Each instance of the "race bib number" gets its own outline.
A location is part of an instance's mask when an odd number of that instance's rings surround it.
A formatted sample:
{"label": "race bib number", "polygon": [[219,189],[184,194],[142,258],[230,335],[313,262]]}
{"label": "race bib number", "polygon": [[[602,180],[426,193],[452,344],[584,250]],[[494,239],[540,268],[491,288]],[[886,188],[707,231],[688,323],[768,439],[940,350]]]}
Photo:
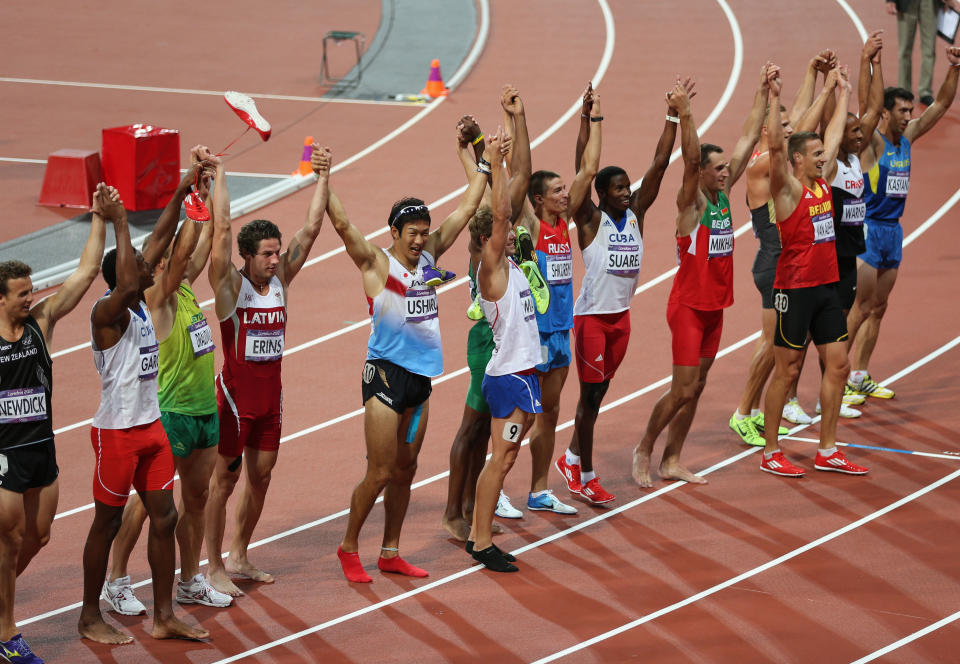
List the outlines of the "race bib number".
{"label": "race bib number", "polygon": [[246,334],[245,351],[245,360],[252,362],[267,362],[281,359],[284,348],[284,337],[283,330],[248,330]]}
{"label": "race bib number", "polygon": [[187,328],[191,341],[194,357],[197,358],[213,351],[215,347],[212,340],[212,331],[205,319],[201,319]]}
{"label": "race bib number", "polygon": [[437,318],[438,314],[438,308],[436,292],[433,288],[424,288],[422,289],[411,289],[406,292],[405,303],[406,308],[405,315],[406,322],[411,323],[415,323]]}
{"label": "race bib number", "polygon": [[835,241],[834,225],[832,212],[826,212],[813,217],[812,222],[814,234],[814,244],[825,242]]}
{"label": "race bib number", "polygon": [[159,354],[157,343],[150,346],[140,346],[139,380],[144,381],[154,379],[158,376],[158,364]]}
{"label": "race bib number", "polygon": [[887,197],[902,198],[907,197],[909,185],[909,171],[889,171],[887,176],[885,189]]}
{"label": "race bib number", "polygon": [[715,229],[710,229],[708,252],[708,257],[713,258],[733,255],[734,233],[732,227],[728,226],[727,228]]}
{"label": "race bib number", "polygon": [[569,253],[565,254],[555,255],[546,254],[546,264],[547,272],[546,279],[549,285],[554,285],[567,284],[572,282],[572,255]]}
{"label": "race bib number", "polygon": [[788,310],[789,302],[789,298],[787,294],[783,292],[777,292],[774,296],[774,306],[775,310],[781,313],[786,313]]}
{"label": "race bib number", "polygon": [[46,420],[48,416],[46,393],[42,387],[33,387],[8,390],[0,392],[0,423],[7,424]]}
{"label": "race bib number", "polygon": [[841,225],[850,225],[859,226],[863,224],[865,219],[865,201],[861,198],[850,199],[845,202],[843,206],[843,212],[841,220]]}
{"label": "race bib number", "polygon": [[519,439],[522,429],[522,425],[518,423],[508,421],[504,423],[503,438],[509,442],[516,443]]}
{"label": "race bib number", "polygon": [[534,320],[536,316],[534,303],[530,289],[525,289],[520,293],[521,299],[523,317],[525,321]]}
{"label": "race bib number", "polygon": [[612,244],[608,246],[606,272],[612,274],[626,276],[634,276],[638,274],[640,269],[640,260],[639,245],[635,244]]}

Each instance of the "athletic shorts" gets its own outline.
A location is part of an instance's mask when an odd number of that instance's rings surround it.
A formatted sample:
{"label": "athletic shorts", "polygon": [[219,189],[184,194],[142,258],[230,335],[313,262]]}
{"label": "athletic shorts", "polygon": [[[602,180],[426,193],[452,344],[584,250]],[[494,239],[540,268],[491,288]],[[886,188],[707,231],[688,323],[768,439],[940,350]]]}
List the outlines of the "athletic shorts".
{"label": "athletic shorts", "polygon": [[611,380],[625,355],[631,331],[629,310],[611,314],[591,314],[574,316],[574,329],[577,371],[580,382],[595,384]]}
{"label": "athletic shorts", "polygon": [[370,359],[365,362],[362,377],[362,397],[364,405],[373,396],[396,412],[402,414],[406,409],[418,406],[426,401],[431,396],[432,388],[430,377],[416,374],[386,360],[380,359]]}
{"label": "athletic shorts", "polygon": [[536,370],[542,373],[547,373],[550,369],[568,367],[572,362],[569,338],[569,330],[560,330],[552,332],[539,332],[541,355],[541,363],[535,366]]}
{"label": "athletic shorts", "polygon": [[485,375],[482,384],[482,390],[489,406],[492,417],[501,419],[509,417],[515,409],[534,414],[542,413],[540,383],[535,373],[532,369],[527,372],[509,374],[498,376]]}
{"label": "athletic shorts", "polygon": [[792,289],[775,289],[775,306],[777,317],[774,340],[776,346],[798,350],[804,348],[809,332],[814,344],[819,345],[847,340],[847,328],[840,301],[836,283],[817,286]]}
{"label": "athletic shorts", "polygon": [[95,500],[110,506],[121,507],[127,503],[131,486],[141,493],[147,491],[171,490],[174,482],[174,463],[169,443],[161,422],[159,418],[153,422],[127,429],[101,429],[91,426],[91,441],[96,457],[93,481],[93,493]]}
{"label": "athletic shorts", "polygon": [[855,256],[838,256],[838,261],[839,281],[837,287],[839,297],[842,310],[849,311],[852,307],[856,297],[857,279],[857,264]]}
{"label": "athletic shorts", "polygon": [[220,376],[217,385],[219,440],[218,451],[222,456],[236,458],[242,456],[244,448],[249,447],[263,451],[275,451],[279,448],[282,420],[282,412],[259,413],[255,415],[238,412],[236,404],[222,388]]}
{"label": "athletic shorts", "polygon": [[193,450],[205,449],[218,445],[219,441],[219,413],[195,416],[172,412],[161,411],[161,421],[170,443],[172,453],[177,457],[184,458],[189,457]]}
{"label": "athletic shorts", "polygon": [[482,320],[473,325],[468,332],[467,351],[467,362],[470,372],[470,383],[466,398],[466,405],[480,413],[489,413],[489,408],[482,392],[482,383],[486,367],[492,355],[494,347],[492,332],[486,320]]}
{"label": "athletic shorts", "polygon": [[761,296],[762,306],[763,309],[773,309],[773,286],[776,275],[776,269],[763,270],[758,272],[753,272],[753,277],[755,285]]}
{"label": "athletic shorts", "polygon": [[900,223],[868,221],[866,224],[867,230],[865,243],[866,251],[858,257],[874,269],[889,269],[898,268],[901,262],[902,254],[903,231]]}
{"label": "athletic shorts", "polygon": [[679,303],[669,302],[667,309],[667,319],[672,335],[672,344],[673,366],[699,366],[701,359],[713,359],[718,351],[723,325],[723,310],[697,310]]}
{"label": "athletic shorts", "polygon": [[59,472],[56,460],[54,440],[50,439],[45,441],[0,451],[0,488],[17,493],[23,493],[30,489],[44,487],[51,484],[57,479]]}

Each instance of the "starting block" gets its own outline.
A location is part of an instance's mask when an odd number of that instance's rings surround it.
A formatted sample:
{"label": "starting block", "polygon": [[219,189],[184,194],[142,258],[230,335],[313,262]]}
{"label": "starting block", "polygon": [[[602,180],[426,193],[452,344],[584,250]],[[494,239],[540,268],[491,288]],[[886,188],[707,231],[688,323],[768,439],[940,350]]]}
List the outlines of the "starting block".
{"label": "starting block", "polygon": [[179,131],[146,124],[134,124],[102,130],[102,162],[103,178],[106,183],[117,188],[126,210],[135,211],[162,208],[169,202],[181,178],[179,167]]}
{"label": "starting block", "polygon": [[90,208],[93,193],[100,179],[101,166],[99,153],[95,151],[72,149],[62,149],[50,154],[48,158],[41,190],[37,205],[80,208]]}

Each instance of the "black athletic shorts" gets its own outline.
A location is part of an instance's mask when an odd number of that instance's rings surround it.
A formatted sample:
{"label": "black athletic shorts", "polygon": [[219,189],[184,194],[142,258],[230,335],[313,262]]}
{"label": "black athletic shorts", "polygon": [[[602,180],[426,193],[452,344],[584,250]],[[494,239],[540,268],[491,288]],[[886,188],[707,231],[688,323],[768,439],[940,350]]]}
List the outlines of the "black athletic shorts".
{"label": "black athletic shorts", "polygon": [[774,289],[774,307],[777,313],[777,318],[774,341],[776,346],[799,350],[804,347],[809,332],[814,344],[819,345],[847,340],[846,321],[841,308],[836,283],[811,287],[791,289]]}
{"label": "black athletic shorts", "polygon": [[761,295],[763,309],[774,309],[773,298],[773,286],[776,275],[776,268],[752,272],[755,285]]}
{"label": "black athletic shorts", "polygon": [[839,274],[838,291],[841,307],[844,311],[849,311],[852,307],[856,297],[857,279],[857,260],[855,256],[838,256],[838,266]]}
{"label": "black athletic shorts", "polygon": [[362,380],[362,396],[364,404],[374,396],[393,410],[401,414],[408,408],[416,407],[428,399],[432,391],[431,381],[429,377],[416,374],[386,360],[378,359],[368,359],[364,366]]}
{"label": "black athletic shorts", "polygon": [[23,493],[29,489],[48,486],[57,479],[59,472],[56,460],[54,441],[51,439],[47,441],[0,451],[0,487],[18,493]]}

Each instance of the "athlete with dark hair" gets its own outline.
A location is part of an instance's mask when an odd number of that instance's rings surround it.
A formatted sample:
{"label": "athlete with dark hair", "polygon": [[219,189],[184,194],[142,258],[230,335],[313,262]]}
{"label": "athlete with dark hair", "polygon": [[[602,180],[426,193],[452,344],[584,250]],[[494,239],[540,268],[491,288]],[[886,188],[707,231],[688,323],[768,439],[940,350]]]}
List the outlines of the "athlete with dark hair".
{"label": "athlete with dark hair", "polygon": [[[347,253],[360,271],[371,317],[371,329],[361,388],[365,412],[364,427],[367,467],[364,477],[353,491],[346,531],[336,552],[346,579],[352,582],[371,582],[371,578],[364,570],[358,554],[358,540],[361,529],[379,494],[384,491],[385,525],[378,565],[379,570],[417,577],[427,577],[427,572],[406,562],[399,554],[400,533],[410,497],[410,490],[428,419],[432,377],[442,374],[443,363],[436,291],[425,283],[424,267],[432,266],[453,244],[479,206],[490,170],[489,160],[481,159],[456,210],[432,233],[429,209],[420,198],[405,197],[393,204],[387,219],[393,242],[387,249],[374,246],[349,220],[339,199],[331,191],[328,207],[332,225],[344,243]],[[468,148],[458,142],[458,154],[462,162],[473,162]]]}
{"label": "athlete with dark hair", "polygon": [[[282,401],[281,367],[286,325],[286,291],[304,264],[320,230],[327,203],[330,151],[314,142],[311,163],[317,179],[304,226],[295,234],[286,251],[281,253],[281,234],[276,225],[264,219],[246,223],[236,236],[243,267],[238,270],[231,261],[231,216],[224,164],[217,162],[214,192],[214,230],[208,276],[215,293],[215,308],[220,324],[225,364],[216,380],[219,421],[219,446],[205,514],[205,538],[209,562],[208,577],[214,590],[236,597],[242,593],[228,574],[270,584],[274,577],[253,565],[248,558],[248,548],[265,501],[280,442]],[[237,507],[236,529],[225,563],[221,555],[226,517],[226,504],[238,480],[246,456],[246,482]]]}

